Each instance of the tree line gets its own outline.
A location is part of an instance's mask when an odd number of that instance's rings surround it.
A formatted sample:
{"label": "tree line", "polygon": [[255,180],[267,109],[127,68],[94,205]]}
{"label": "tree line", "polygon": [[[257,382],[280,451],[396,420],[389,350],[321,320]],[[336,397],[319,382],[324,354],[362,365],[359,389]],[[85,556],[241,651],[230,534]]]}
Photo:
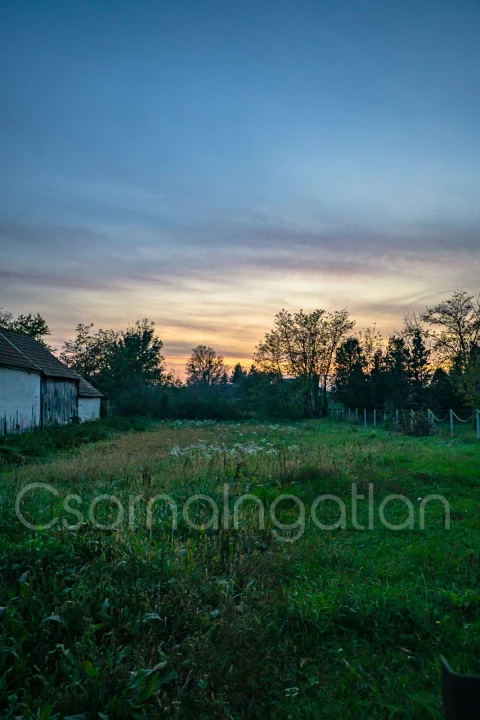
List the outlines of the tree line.
{"label": "tree line", "polygon": [[[352,408],[403,409],[472,409],[480,406],[480,296],[469,295],[466,291],[455,291],[450,298],[424,310],[421,314],[406,315],[400,328],[384,339],[374,327],[356,331],[354,321],[346,309],[333,312],[317,309],[310,312],[278,311],[270,330],[256,348],[251,366],[247,369],[239,363],[229,369],[222,355],[204,344],[193,348],[185,369],[185,381],[167,370],[162,342],[152,321],[144,318],[123,330],[95,330],[93,324],[77,326],[75,338],[64,343],[58,355],[65,364],[73,368],[105,394],[113,411],[123,414],[147,414],[157,417],[229,418],[250,416],[317,417],[326,414],[331,397]],[[52,333],[42,315],[18,315],[0,309],[0,325],[33,336],[47,347],[46,338]]]}

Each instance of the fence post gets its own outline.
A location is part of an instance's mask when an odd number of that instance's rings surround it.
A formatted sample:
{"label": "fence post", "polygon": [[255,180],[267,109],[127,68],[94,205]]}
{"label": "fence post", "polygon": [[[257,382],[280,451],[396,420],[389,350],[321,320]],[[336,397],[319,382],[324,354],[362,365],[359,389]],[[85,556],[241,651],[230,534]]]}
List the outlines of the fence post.
{"label": "fence post", "polygon": [[397,408],[395,412],[396,422],[397,427],[399,423],[399,411]]}
{"label": "fence post", "polygon": [[357,406],[355,413],[356,419],[358,422],[358,407]]}
{"label": "fence post", "polygon": [[450,414],[450,425],[451,437],[455,436],[454,435],[454,424],[453,411],[451,408],[449,412]]}
{"label": "fence post", "polygon": [[364,426],[367,427],[367,411],[368,410],[364,409]]}
{"label": "fence post", "polygon": [[480,410],[477,409],[476,412],[476,421],[477,439],[479,439],[480,441]]}
{"label": "fence post", "polygon": [[374,409],[373,414],[373,422],[375,428],[376,426],[376,409]]}
{"label": "fence post", "polygon": [[387,414],[385,410],[384,415],[384,424],[386,427],[387,419]]}
{"label": "fence post", "polygon": [[351,410],[352,409],[348,408],[348,419],[350,422],[351,414]]}
{"label": "fence post", "polygon": [[410,412],[411,420],[411,428],[413,431],[415,417],[413,408]]}

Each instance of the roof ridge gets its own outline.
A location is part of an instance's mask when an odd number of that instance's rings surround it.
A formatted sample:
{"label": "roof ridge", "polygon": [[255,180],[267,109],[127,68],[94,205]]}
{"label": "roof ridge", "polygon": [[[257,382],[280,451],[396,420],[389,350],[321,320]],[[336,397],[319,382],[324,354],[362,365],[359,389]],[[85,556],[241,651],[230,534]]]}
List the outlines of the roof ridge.
{"label": "roof ridge", "polygon": [[[39,366],[25,353],[19,348],[7,337],[0,331],[0,336],[4,338],[12,347],[24,357],[26,358],[28,362],[35,366],[41,373],[45,374],[43,369]],[[10,332],[16,332],[11,330],[10,330]],[[18,334],[22,334],[20,333],[15,333]],[[7,328],[4,329],[8,330]]]}
{"label": "roof ridge", "polygon": [[72,380],[77,383],[79,390],[79,397],[103,397],[102,393],[79,373],[64,363],[50,350],[32,336],[24,333],[19,333],[8,328],[0,327],[0,365],[17,367],[23,370],[36,371],[40,372],[42,376]]}

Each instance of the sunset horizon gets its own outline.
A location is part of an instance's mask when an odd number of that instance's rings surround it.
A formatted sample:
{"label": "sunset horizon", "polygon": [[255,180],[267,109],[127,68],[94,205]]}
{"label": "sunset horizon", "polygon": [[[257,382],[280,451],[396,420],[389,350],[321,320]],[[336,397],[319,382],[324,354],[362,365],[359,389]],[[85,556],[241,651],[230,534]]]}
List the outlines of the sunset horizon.
{"label": "sunset horizon", "polygon": [[51,343],[58,348],[73,335],[78,322],[117,330],[145,316],[155,322],[170,366],[180,369],[194,345],[211,345],[230,362],[248,360],[279,310],[348,309],[360,328],[375,324],[385,336],[402,323],[403,315],[444,300],[457,288],[477,293],[480,267],[480,149],[478,141],[479,96],[477,38],[478,9],[470,3],[402,3],[349,2],[333,6],[312,2],[206,3],[128,3],[109,0],[86,4],[22,1],[1,8],[3,111],[0,121],[0,148],[4,159],[0,198],[0,306],[15,313],[41,312],[52,329]]}

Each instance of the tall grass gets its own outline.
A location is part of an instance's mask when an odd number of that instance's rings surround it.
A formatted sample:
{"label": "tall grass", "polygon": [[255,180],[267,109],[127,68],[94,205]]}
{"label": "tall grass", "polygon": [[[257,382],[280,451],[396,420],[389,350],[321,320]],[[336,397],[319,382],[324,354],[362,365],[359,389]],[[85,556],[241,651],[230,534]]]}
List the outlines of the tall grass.
{"label": "tall grass", "polygon": [[[480,670],[480,532],[477,519],[480,444],[436,437],[414,438],[318,421],[282,424],[189,422],[161,423],[132,433],[109,427],[91,444],[72,443],[63,450],[45,444],[38,456],[16,447],[22,462],[4,462],[1,478],[0,560],[0,717],[57,720],[71,716],[100,719],[155,718],[440,718],[438,654],[444,653],[456,670],[474,672]],[[168,506],[159,501],[151,530],[146,525],[146,502],[159,493],[167,493],[180,505],[193,493],[209,494],[223,510],[225,484],[229,485],[230,505],[244,492],[259,496],[267,507],[283,493],[298,495],[308,509],[319,494],[334,493],[344,500],[350,518],[352,482],[362,494],[373,482],[376,506],[389,493],[407,494],[417,508],[419,499],[433,493],[443,494],[452,505],[452,527],[447,531],[438,508],[428,509],[425,530],[390,531],[377,521],[373,530],[355,530],[349,520],[346,530],[323,531],[311,523],[297,543],[278,542],[270,518],[261,530],[254,504],[245,503],[238,528],[193,530],[182,519],[173,533]],[[99,494],[115,494],[127,508],[129,497],[140,496],[132,524],[127,515],[114,531],[95,529],[88,518],[88,504]],[[45,531],[30,531],[19,522],[14,509],[16,493],[30,482],[53,485],[59,496],[41,490],[24,496],[23,512],[33,522],[47,522],[56,514],[64,521]],[[68,494],[80,496],[82,504],[72,499],[70,506],[82,510],[83,523],[69,530],[78,518],[61,505]],[[97,505],[97,518],[114,523],[117,509],[108,502]],[[387,513],[392,523],[404,520],[405,508],[393,502]],[[337,507],[326,504],[319,512],[325,522],[335,521]],[[279,513],[285,523],[295,518],[296,507],[286,502]],[[194,515],[199,524],[209,518],[209,508],[198,503]],[[358,502],[358,524],[369,525],[366,503]]]}

